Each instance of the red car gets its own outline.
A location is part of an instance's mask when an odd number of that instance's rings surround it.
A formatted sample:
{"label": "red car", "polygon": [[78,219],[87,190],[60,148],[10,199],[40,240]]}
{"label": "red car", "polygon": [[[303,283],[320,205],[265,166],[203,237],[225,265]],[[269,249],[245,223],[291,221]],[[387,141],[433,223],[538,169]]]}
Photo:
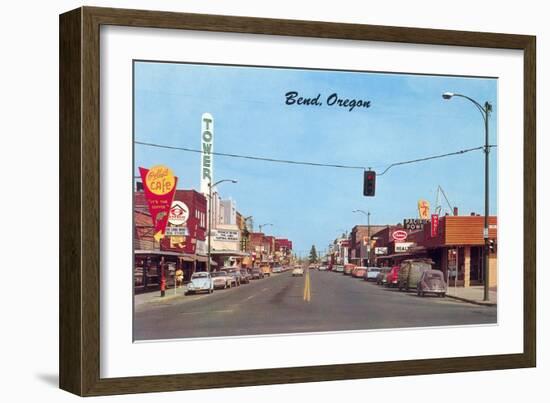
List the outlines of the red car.
{"label": "red car", "polygon": [[386,286],[391,287],[395,287],[396,285],[397,287],[399,274],[400,266],[393,266],[389,272],[387,273],[386,282]]}

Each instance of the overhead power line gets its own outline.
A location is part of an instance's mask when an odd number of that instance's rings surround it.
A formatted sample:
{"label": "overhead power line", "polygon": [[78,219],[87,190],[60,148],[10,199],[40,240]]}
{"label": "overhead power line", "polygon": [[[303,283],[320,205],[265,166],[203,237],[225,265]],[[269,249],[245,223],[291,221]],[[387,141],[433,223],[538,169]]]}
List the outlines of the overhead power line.
{"label": "overhead power line", "polygon": [[[336,164],[322,163],[307,161],[289,160],[246,155],[229,153],[215,152],[210,152],[209,154],[228,157],[262,161],[299,165],[347,169],[354,169],[363,170],[371,169],[371,167],[349,165],[343,164]],[[454,152],[431,156],[421,158],[412,160],[392,163],[381,173],[376,175],[379,176],[384,174],[392,167],[446,157],[467,153],[473,151],[479,150],[484,148],[484,146],[461,150]],[[180,147],[146,142],[136,141],[133,143],[145,146],[167,149],[177,150],[202,154],[203,150],[184,147]],[[491,145],[488,147],[496,147],[496,145]]]}
{"label": "overhead power line", "polygon": [[[412,160],[405,161],[393,163],[388,166],[383,172],[375,174],[378,176],[384,175],[387,171],[396,166],[415,163],[420,162],[447,157],[451,156],[458,155],[474,151],[484,149],[485,146],[481,146],[457,151],[443,154],[425,157]],[[489,145],[489,147],[496,147],[496,145]]]}

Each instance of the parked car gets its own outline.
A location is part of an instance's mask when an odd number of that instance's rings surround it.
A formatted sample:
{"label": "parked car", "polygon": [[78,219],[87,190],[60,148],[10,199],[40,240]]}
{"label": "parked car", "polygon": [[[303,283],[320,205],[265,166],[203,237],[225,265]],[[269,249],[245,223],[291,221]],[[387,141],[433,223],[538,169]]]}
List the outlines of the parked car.
{"label": "parked car", "polygon": [[302,276],[304,275],[304,271],[303,267],[299,266],[298,266],[293,269],[292,274],[293,278],[295,276]]}
{"label": "parked car", "polygon": [[272,269],[272,273],[281,273],[282,271],[282,267],[280,266],[274,266]]}
{"label": "parked car", "polygon": [[270,266],[268,265],[261,265],[260,268],[265,276],[270,277],[272,272],[272,270]]}
{"label": "parked car", "polygon": [[210,273],[206,272],[196,272],[192,274],[190,281],[187,285],[187,288],[185,294],[190,294],[199,292],[203,292],[212,293],[214,290],[214,284]]}
{"label": "parked car", "polygon": [[447,286],[442,272],[438,270],[427,270],[422,273],[420,279],[417,285],[417,295],[423,297],[427,293],[433,293],[441,297],[445,297],[447,290]]}
{"label": "parked car", "polygon": [[398,282],[398,278],[400,267],[399,265],[391,267],[386,276],[386,280],[385,285],[389,287],[393,287],[397,286]]}
{"label": "parked car", "polygon": [[344,266],[342,265],[335,265],[334,267],[334,271],[338,273],[343,273],[344,271]]}
{"label": "parked car", "polygon": [[321,271],[328,271],[328,269],[329,269],[327,265],[321,265],[318,270]]}
{"label": "parked car", "polygon": [[251,278],[254,279],[263,279],[264,277],[264,275],[261,269],[259,268],[253,268],[251,271]]}
{"label": "parked car", "polygon": [[232,285],[234,281],[233,277],[231,276],[225,271],[219,270],[221,271],[212,272],[211,275],[213,282],[214,288],[231,288]]}
{"label": "parked car", "polygon": [[376,279],[376,283],[379,285],[385,285],[387,281],[387,275],[390,270],[390,268],[388,267],[382,267]]}
{"label": "parked car", "polygon": [[366,272],[367,268],[363,266],[356,266],[352,271],[352,277],[359,278],[363,278]]}
{"label": "parked car", "polygon": [[346,275],[351,275],[351,271],[356,267],[354,264],[349,264],[349,263],[342,266],[344,267],[343,274]]}
{"label": "parked car", "polygon": [[407,291],[411,288],[416,288],[423,272],[432,269],[432,261],[428,259],[407,259],[402,262],[400,267],[398,279],[398,287],[400,291],[403,290]]}
{"label": "parked car", "polygon": [[365,274],[363,278],[364,278],[365,281],[376,281],[377,277],[380,272],[380,268],[378,267],[373,267],[368,267]]}
{"label": "parked car", "polygon": [[240,269],[241,275],[241,279],[242,283],[246,284],[250,283],[251,277],[252,277],[250,272],[246,269]]}
{"label": "parked car", "polygon": [[240,268],[231,268],[227,269],[229,275],[233,277],[234,281],[234,283],[236,286],[240,286],[242,282],[242,276],[240,270]]}

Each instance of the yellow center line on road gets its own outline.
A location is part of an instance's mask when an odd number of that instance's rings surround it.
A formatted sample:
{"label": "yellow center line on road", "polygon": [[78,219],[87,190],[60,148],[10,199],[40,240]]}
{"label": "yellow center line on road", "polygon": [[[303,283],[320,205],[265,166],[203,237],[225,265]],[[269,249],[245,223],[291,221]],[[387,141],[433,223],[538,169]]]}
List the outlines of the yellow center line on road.
{"label": "yellow center line on road", "polygon": [[311,289],[310,282],[310,278],[309,269],[306,269],[306,271],[304,285],[303,300],[307,302],[310,302],[311,300],[311,294],[310,287]]}

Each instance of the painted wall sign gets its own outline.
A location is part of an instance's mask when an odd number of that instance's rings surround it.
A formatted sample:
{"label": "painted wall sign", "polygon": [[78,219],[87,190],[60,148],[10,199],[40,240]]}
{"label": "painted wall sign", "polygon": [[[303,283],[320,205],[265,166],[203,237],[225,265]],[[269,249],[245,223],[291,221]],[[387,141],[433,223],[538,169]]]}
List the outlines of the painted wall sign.
{"label": "painted wall sign", "polygon": [[213,182],[213,168],[214,162],[213,158],[214,144],[214,121],[212,115],[208,113],[203,113],[201,120],[201,168],[200,173],[201,171],[200,189],[203,194],[207,194],[209,191],[209,184]]}

